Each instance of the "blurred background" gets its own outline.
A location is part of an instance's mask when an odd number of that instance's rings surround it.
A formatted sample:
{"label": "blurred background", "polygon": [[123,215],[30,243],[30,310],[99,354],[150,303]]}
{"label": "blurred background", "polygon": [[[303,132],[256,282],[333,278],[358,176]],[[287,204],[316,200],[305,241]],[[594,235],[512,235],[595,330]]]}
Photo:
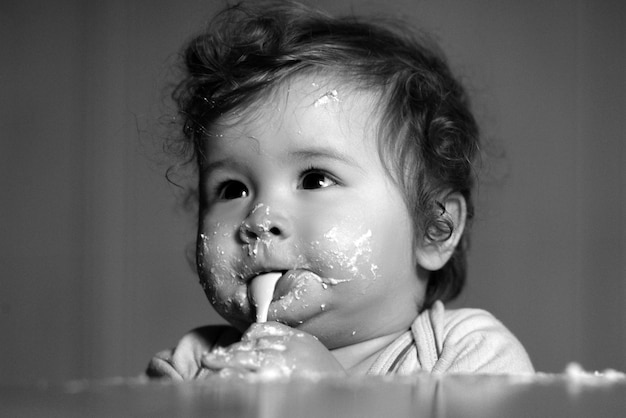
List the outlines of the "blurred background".
{"label": "blurred background", "polygon": [[[164,179],[168,163],[160,153],[162,139],[169,134],[166,121],[173,112],[165,90],[173,79],[173,66],[182,43],[225,3],[220,0],[54,0],[3,0],[0,4],[0,197],[0,383],[138,375],[154,352],[172,346],[184,332],[196,326],[220,321],[205,299],[186,256],[194,238],[194,215],[183,209],[183,193]],[[361,1],[311,0],[306,2],[334,13],[381,14],[404,17],[434,35],[469,88],[486,143],[484,179],[479,189],[468,285],[462,297],[452,305],[487,308],[522,340],[539,371],[561,372],[569,361],[578,361],[587,369],[626,369],[626,121],[626,3],[607,0],[383,0]]]}

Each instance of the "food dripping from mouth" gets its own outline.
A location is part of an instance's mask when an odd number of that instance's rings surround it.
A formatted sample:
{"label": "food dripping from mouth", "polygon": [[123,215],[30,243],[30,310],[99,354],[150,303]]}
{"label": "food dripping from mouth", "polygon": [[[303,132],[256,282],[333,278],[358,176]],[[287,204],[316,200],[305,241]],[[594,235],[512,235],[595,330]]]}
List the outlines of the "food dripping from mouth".
{"label": "food dripping from mouth", "polygon": [[267,321],[267,316],[270,304],[272,301],[276,284],[279,279],[283,274],[279,272],[269,273],[261,274],[253,278],[249,286],[249,296],[256,308],[256,322],[262,323]]}

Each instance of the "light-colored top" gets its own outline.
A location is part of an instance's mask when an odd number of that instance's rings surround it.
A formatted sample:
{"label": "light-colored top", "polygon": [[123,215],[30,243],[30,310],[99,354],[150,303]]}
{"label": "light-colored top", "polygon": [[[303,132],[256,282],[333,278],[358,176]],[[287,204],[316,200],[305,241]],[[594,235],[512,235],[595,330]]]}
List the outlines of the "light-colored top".
{"label": "light-colored top", "polygon": [[494,374],[525,374],[534,372],[532,364],[522,345],[504,325],[487,312],[479,309],[468,309],[446,310],[442,302],[436,301],[432,308],[422,312],[413,323],[411,329],[403,334],[384,350],[369,370],[367,374],[378,375],[392,374],[407,375],[422,371],[430,373],[471,373]]}
{"label": "light-colored top", "polygon": [[[520,343],[507,328],[490,314],[482,310],[470,309],[446,310],[439,300],[429,309],[422,312],[413,323],[411,328],[386,347],[366,373],[373,375],[407,375],[420,372],[435,373],[514,374],[525,374],[535,372],[526,352]],[[208,326],[195,329],[186,335],[174,350],[166,350],[156,354],[151,361],[146,372],[148,376],[180,380],[197,378],[202,375],[199,360],[206,351],[218,347],[226,347],[240,340],[241,335],[235,328],[228,326]]]}

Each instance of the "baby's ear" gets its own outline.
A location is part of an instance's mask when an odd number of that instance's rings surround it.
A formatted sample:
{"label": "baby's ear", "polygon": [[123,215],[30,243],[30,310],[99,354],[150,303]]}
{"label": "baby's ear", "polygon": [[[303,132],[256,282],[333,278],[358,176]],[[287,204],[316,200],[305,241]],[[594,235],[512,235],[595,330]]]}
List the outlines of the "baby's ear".
{"label": "baby's ear", "polygon": [[452,232],[449,237],[444,240],[431,240],[424,238],[418,244],[416,250],[416,259],[418,264],[426,270],[433,271],[441,269],[451,257],[461,237],[465,227],[467,212],[465,198],[459,193],[450,193],[441,204],[445,210],[441,216],[451,222],[453,227]]}

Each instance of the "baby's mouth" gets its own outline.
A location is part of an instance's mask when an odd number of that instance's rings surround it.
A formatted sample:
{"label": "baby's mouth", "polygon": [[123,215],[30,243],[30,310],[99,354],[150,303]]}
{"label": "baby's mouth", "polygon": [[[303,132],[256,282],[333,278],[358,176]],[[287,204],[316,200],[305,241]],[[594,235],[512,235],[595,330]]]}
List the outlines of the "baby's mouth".
{"label": "baby's mouth", "polygon": [[274,290],[273,299],[274,301],[284,298],[291,293],[297,292],[302,285],[309,281],[313,280],[322,283],[324,282],[322,278],[309,270],[301,269],[293,269],[287,271],[281,276],[277,282]]}
{"label": "baby's mouth", "polygon": [[291,269],[289,270],[278,270],[263,272],[259,273],[248,280],[248,286],[251,287],[251,284],[258,280],[262,276],[266,277],[273,276],[274,290],[272,300],[277,300],[285,296],[292,291],[294,286],[299,282],[307,278],[316,280],[322,283],[323,279],[309,270],[301,269]]}
{"label": "baby's mouth", "polygon": [[300,269],[292,269],[290,270],[282,270],[260,273],[248,281],[248,291],[249,299],[256,309],[256,318],[257,322],[265,322],[267,318],[267,313],[269,306],[272,302],[281,301],[284,303],[290,304],[299,299],[306,290],[308,284],[315,281],[325,288],[327,285],[327,281],[323,280],[320,276],[308,270]]}

